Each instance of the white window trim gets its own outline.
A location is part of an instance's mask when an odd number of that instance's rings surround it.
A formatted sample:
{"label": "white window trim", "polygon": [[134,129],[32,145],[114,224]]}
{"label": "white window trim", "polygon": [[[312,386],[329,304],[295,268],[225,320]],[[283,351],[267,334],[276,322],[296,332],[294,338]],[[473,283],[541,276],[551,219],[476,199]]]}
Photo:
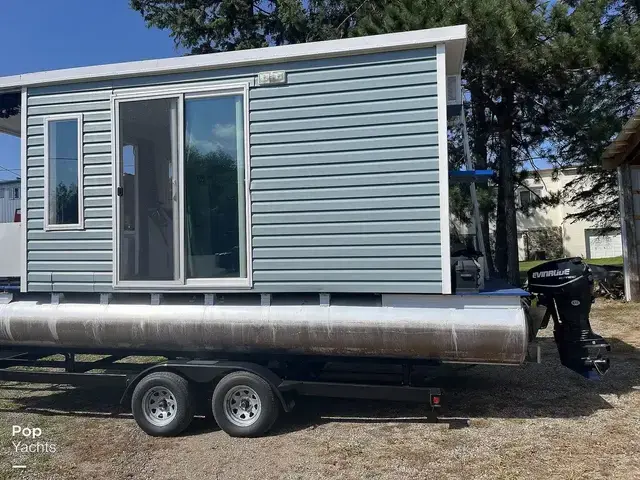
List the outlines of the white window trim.
{"label": "white window trim", "polygon": [[[83,149],[83,113],[76,114],[67,114],[46,116],[43,121],[44,129],[44,231],[84,230],[84,212],[83,169],[84,160]],[[50,178],[49,139],[49,123],[56,121],[64,121],[67,120],[76,120],[78,127],[77,143],[78,155],[78,224],[53,224],[49,223],[49,182]]]}
{"label": "white window trim", "polygon": [[[203,291],[236,289],[243,290],[253,288],[253,278],[252,235],[250,183],[249,89],[251,81],[232,83],[204,82],[179,85],[113,90],[111,98],[112,149],[114,161],[112,166],[113,180],[112,184],[113,226],[113,279],[112,283],[114,290],[138,291],[142,289],[152,289],[164,291]],[[230,278],[186,278],[185,267],[186,256],[184,215],[181,209],[178,213],[179,217],[179,227],[178,254],[176,261],[180,262],[180,275],[178,280],[157,281],[119,281],[120,221],[121,212],[117,194],[120,178],[119,123],[119,103],[124,102],[166,98],[178,98],[178,176],[180,200],[180,208],[184,208],[185,194],[183,170],[184,162],[184,98],[207,98],[234,95],[243,95],[245,202],[245,219],[247,268],[246,277]]]}

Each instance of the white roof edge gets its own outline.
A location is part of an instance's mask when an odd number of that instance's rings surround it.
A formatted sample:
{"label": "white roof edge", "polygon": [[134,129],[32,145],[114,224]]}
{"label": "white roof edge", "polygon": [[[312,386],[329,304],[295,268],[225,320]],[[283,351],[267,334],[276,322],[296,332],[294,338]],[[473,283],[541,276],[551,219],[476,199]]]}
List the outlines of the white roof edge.
{"label": "white roof edge", "polygon": [[148,60],[102,65],[55,70],[0,77],[0,90],[16,89],[25,86],[37,86],[53,84],[112,79],[116,78],[222,68],[300,60],[318,57],[342,56],[348,54],[372,53],[378,51],[412,49],[431,46],[443,43],[455,44],[452,54],[456,56],[454,65],[461,65],[467,38],[467,25],[462,25],[404,32],[280,46],[152,60]]}

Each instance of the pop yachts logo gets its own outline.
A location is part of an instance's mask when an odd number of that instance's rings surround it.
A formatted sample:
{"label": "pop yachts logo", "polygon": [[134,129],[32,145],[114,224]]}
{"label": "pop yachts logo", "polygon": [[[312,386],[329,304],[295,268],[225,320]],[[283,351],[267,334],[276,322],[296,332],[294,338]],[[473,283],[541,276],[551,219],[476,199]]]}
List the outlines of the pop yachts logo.
{"label": "pop yachts logo", "polygon": [[570,274],[570,270],[571,269],[567,268],[563,270],[552,270],[539,272],[535,272],[532,274],[532,278],[539,278],[554,277],[565,276]]}
{"label": "pop yachts logo", "polygon": [[[42,429],[38,428],[21,427],[17,425],[12,425],[12,438],[23,436],[23,440],[12,441],[12,443],[16,453],[55,453],[57,446],[53,443],[40,441],[40,437],[42,436]],[[31,440],[31,442],[25,442],[24,440]]]}

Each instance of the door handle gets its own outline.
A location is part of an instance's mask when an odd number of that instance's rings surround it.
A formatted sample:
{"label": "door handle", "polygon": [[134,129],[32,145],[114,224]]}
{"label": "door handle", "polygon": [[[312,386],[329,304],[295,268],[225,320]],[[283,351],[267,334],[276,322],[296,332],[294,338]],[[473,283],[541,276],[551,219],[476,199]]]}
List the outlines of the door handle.
{"label": "door handle", "polygon": [[122,197],[124,192],[123,190],[124,190],[122,186],[118,186],[120,187],[117,187],[117,196]]}

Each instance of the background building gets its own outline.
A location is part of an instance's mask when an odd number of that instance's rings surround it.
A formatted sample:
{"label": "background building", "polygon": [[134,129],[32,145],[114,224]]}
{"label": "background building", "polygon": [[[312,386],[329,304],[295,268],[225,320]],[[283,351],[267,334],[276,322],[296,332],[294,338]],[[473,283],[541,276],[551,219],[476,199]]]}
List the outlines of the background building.
{"label": "background building", "polygon": [[20,179],[14,180],[0,180],[0,223],[10,223],[19,219],[15,216],[20,213],[20,206],[21,184]]}
{"label": "background building", "polygon": [[[590,222],[565,220],[566,216],[577,211],[575,207],[563,202],[554,207],[538,207],[530,211],[528,216],[521,212],[517,213],[519,252],[520,260],[530,260],[543,257],[548,258],[555,258],[563,256],[578,256],[589,259],[622,256],[622,242],[619,230],[599,236],[597,226]],[[516,193],[516,202],[521,206],[529,204],[538,196],[543,197],[565,189],[569,183],[577,177],[576,169],[567,169],[559,173],[556,179],[553,178],[553,169],[539,170],[541,179],[537,180],[533,179],[526,180],[526,187],[520,187]]]}

